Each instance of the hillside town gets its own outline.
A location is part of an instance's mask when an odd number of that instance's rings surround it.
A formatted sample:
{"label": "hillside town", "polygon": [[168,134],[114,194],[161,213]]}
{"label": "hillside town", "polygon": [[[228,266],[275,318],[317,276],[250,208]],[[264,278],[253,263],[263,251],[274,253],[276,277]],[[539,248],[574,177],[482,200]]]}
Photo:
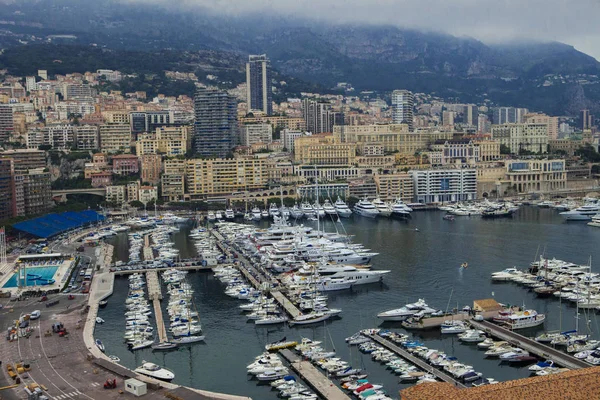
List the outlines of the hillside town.
{"label": "hillside town", "polygon": [[582,109],[579,117],[551,116],[523,108],[490,104],[457,104],[426,94],[397,89],[391,93],[355,92],[350,83],[339,83],[340,94],[302,93],[301,97],[274,103],[270,59],[265,55],[250,55],[246,68],[246,83],[228,91],[202,85],[194,74],[167,70],[168,79],[196,81],[197,93],[193,99],[187,96],[147,98],[146,92],[125,93],[102,90],[111,82],[119,82],[125,74],[112,70],[56,75],[50,70],[39,70],[37,76],[6,76],[0,86],[0,178],[0,220],[43,214],[83,193],[105,198],[100,204],[108,208],[169,206],[184,202],[267,202],[270,197],[313,198],[315,181],[333,199],[381,198],[384,202],[400,199],[406,203],[438,203],[513,196],[565,196],[597,187],[595,162],[600,161],[594,116]]}

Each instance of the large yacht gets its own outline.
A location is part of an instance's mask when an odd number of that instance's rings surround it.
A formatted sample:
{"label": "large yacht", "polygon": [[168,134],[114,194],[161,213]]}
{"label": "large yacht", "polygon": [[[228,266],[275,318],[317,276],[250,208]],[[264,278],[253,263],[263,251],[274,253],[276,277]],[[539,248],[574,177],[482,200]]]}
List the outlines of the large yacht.
{"label": "large yacht", "polygon": [[600,213],[598,214],[597,214],[592,217],[592,221],[587,224],[587,225],[595,227],[600,227]]}
{"label": "large yacht", "polygon": [[330,215],[336,215],[337,213],[337,211],[335,207],[331,204],[329,200],[325,200],[323,207],[325,214]]}
{"label": "large yacht", "polygon": [[299,269],[297,275],[301,277],[306,277],[315,273],[322,277],[335,278],[345,278],[356,281],[352,284],[356,285],[380,282],[383,278],[384,275],[390,272],[389,270],[371,270],[367,268],[358,268],[351,265],[323,263],[314,268],[306,266]]}
{"label": "large yacht", "polygon": [[349,217],[352,215],[352,211],[342,199],[339,196],[334,204],[334,206],[338,215],[345,218]]}
{"label": "large yacht", "polygon": [[296,204],[290,209],[290,213],[291,217],[296,218],[294,219],[302,218],[304,215],[303,211],[299,208],[297,204]]}
{"label": "large yacht", "polygon": [[257,221],[261,219],[261,211],[258,207],[254,207],[251,211],[252,215],[252,218]]}
{"label": "large yacht", "polygon": [[301,210],[302,212],[306,217],[315,216],[315,211],[311,205],[307,202],[303,202],[301,205]]}
{"label": "large yacht", "polygon": [[596,214],[600,213],[600,206],[596,204],[586,204],[573,210],[560,213],[561,216],[567,220],[589,220]]}
{"label": "large yacht", "polygon": [[324,207],[317,202],[315,202],[312,207],[313,207],[314,212],[316,213],[318,217],[322,217],[325,216],[325,212]]}
{"label": "large yacht", "polygon": [[354,211],[359,215],[367,217],[374,218],[378,216],[380,212],[374,205],[372,202],[365,198],[365,199],[359,201],[354,207]]}
{"label": "large yacht", "polygon": [[275,203],[271,203],[269,209],[268,214],[269,212],[269,216],[273,217],[281,215],[279,209]]}
{"label": "large yacht", "polygon": [[392,206],[392,217],[402,218],[406,218],[410,216],[410,214],[413,210],[404,203],[403,203],[401,199],[397,199],[393,205]]}
{"label": "large yacht", "polygon": [[235,219],[235,214],[233,210],[234,209],[228,208],[225,211],[225,219],[230,220],[230,221]]}
{"label": "large yacht", "polygon": [[381,216],[388,217],[392,214],[392,209],[389,205],[384,202],[379,198],[376,198],[372,203],[377,209],[379,211],[379,215]]}

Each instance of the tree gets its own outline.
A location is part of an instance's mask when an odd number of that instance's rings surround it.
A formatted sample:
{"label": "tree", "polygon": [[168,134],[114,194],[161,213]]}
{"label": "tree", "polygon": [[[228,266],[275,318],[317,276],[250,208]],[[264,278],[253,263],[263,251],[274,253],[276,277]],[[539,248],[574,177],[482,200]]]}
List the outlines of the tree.
{"label": "tree", "polygon": [[506,154],[504,155],[511,154],[510,148],[507,146],[503,144],[501,144],[500,147],[500,154]]}
{"label": "tree", "polygon": [[587,145],[581,147],[575,151],[575,155],[580,156],[584,161],[589,162],[600,162],[600,155],[592,145],[588,144],[585,144]]}
{"label": "tree", "polygon": [[136,200],[129,202],[130,206],[131,206],[138,209],[144,208],[144,204],[141,202],[137,200]]}

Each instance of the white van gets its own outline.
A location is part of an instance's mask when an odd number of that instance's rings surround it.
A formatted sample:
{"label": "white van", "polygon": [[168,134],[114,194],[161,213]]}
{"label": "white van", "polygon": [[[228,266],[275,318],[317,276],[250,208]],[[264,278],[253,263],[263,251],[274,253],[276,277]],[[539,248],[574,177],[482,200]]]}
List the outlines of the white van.
{"label": "white van", "polygon": [[30,319],[33,320],[35,320],[39,318],[40,318],[41,314],[42,313],[38,310],[34,310],[30,315]]}

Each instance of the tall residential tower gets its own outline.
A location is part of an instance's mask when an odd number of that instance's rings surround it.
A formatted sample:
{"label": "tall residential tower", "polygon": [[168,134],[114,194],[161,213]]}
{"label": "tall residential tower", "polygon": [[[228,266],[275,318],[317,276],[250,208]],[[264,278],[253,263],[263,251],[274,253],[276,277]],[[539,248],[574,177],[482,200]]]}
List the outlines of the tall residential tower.
{"label": "tall residential tower", "polygon": [[237,138],[237,106],[235,98],[226,92],[215,89],[199,89],[196,94],[194,100],[195,115],[193,145],[194,151],[197,155],[209,157],[216,157],[225,158],[234,146]]}
{"label": "tall residential tower", "polygon": [[260,111],[268,115],[272,115],[272,99],[271,76],[271,68],[270,61],[265,54],[261,55],[249,55],[249,61],[246,66],[247,99],[248,111]]}
{"label": "tall residential tower", "polygon": [[411,131],[413,130],[413,116],[414,98],[413,93],[407,90],[394,90],[392,93],[392,122],[395,124],[408,124]]}

